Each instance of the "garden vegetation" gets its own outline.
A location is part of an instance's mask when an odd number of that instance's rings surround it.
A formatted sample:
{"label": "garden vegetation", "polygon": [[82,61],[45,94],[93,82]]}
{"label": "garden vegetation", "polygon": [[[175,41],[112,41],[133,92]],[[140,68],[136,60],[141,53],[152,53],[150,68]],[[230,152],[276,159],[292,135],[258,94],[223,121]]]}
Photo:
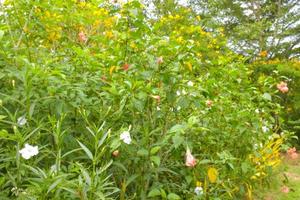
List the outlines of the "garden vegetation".
{"label": "garden vegetation", "polygon": [[234,52],[227,47],[227,41],[222,28],[212,31],[206,29],[200,16],[195,16],[189,8],[184,7],[157,18],[147,16],[144,5],[137,1],[126,3],[89,1],[61,0],[41,1],[7,0],[1,5],[0,16],[0,163],[0,199],[79,199],[83,200],[106,199],[166,199],[170,200],[185,199],[206,199],[217,200],[253,198],[253,190],[257,185],[266,184],[275,167],[280,164],[280,151],[288,148],[288,141],[294,133],[285,129],[282,102],[288,101],[292,79],[280,75],[277,70],[259,71],[254,65],[267,66],[267,51],[261,52],[254,63],[249,64],[248,58]]}

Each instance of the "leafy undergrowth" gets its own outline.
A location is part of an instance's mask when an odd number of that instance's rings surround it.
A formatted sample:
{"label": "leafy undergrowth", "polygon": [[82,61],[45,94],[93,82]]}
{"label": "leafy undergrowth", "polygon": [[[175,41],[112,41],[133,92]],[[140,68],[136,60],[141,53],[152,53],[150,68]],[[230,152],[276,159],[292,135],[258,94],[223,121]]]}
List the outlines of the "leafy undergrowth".
{"label": "leafy undergrowth", "polygon": [[299,158],[295,160],[290,160],[287,156],[283,156],[283,161],[278,173],[271,181],[270,187],[262,189],[256,192],[257,196],[256,200],[299,200],[300,198],[300,160]]}

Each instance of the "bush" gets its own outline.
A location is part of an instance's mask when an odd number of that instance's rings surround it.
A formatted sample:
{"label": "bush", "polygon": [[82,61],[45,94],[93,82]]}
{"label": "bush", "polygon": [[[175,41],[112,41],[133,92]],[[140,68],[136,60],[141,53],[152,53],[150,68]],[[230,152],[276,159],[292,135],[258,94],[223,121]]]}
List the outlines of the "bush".
{"label": "bush", "polygon": [[0,183],[2,199],[117,199],[240,199],[246,195],[251,200],[252,188],[267,177],[273,168],[279,164],[279,151],[282,144],[291,134],[281,129],[281,120],[276,120],[282,108],[276,99],[278,95],[276,85],[278,81],[269,76],[258,82],[253,81],[251,67],[244,63],[245,59],[229,51],[221,32],[211,33],[203,29],[201,20],[192,16],[189,10],[183,9],[160,19],[150,19],[145,16],[143,6],[136,1],[123,5],[101,4],[72,1],[51,1],[51,4],[37,1],[24,1],[12,2],[7,0],[1,18],[1,78],[1,146]]}
{"label": "bush", "polygon": [[280,78],[288,83],[289,91],[287,95],[281,95],[278,101],[284,108],[284,112],[281,115],[283,119],[287,122],[284,124],[286,129],[293,131],[299,138],[300,134],[300,95],[299,90],[300,92],[300,67],[299,60],[293,59],[295,60],[282,60],[277,59],[273,60],[267,60],[269,61],[260,60],[252,64],[255,71],[255,76],[259,78],[265,76],[272,76]]}

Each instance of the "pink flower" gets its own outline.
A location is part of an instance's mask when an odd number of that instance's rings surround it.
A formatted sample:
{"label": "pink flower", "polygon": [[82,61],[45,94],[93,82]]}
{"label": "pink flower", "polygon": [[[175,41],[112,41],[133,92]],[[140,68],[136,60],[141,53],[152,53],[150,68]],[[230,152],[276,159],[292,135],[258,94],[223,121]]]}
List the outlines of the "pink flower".
{"label": "pink flower", "polygon": [[211,100],[207,100],[206,102],[206,106],[210,108],[213,104],[213,101]]}
{"label": "pink flower", "polygon": [[156,59],[157,64],[162,64],[163,62],[163,57],[161,56]]}
{"label": "pink flower", "polygon": [[191,153],[189,149],[187,149],[186,154],[186,158],[185,165],[188,167],[194,167],[195,166],[197,162],[193,155]]}
{"label": "pink flower", "polygon": [[287,154],[292,155],[290,154],[296,153],[296,148],[294,146],[293,148],[289,148],[287,151]]}
{"label": "pink flower", "polygon": [[294,160],[298,159],[298,153],[294,153],[290,155],[290,157],[293,161]]}
{"label": "pink flower", "polygon": [[83,43],[85,43],[87,40],[87,38],[84,32],[82,30],[80,33],[79,31],[78,37],[79,41]]}
{"label": "pink flower", "polygon": [[281,192],[285,193],[289,193],[289,188],[287,186],[283,186],[282,188],[281,186]]}
{"label": "pink flower", "polygon": [[277,88],[280,92],[285,93],[287,93],[289,90],[288,86],[287,88],[287,83],[282,81],[278,84],[277,83]]}
{"label": "pink flower", "polygon": [[296,149],[294,146],[293,148],[289,148],[287,151],[288,157],[294,160],[298,158],[298,152],[297,154]]}
{"label": "pink flower", "polygon": [[124,71],[128,71],[129,70],[129,66],[131,66],[127,63],[125,63],[122,67]]}
{"label": "pink flower", "polygon": [[161,98],[160,97],[159,95],[151,95],[151,97],[155,99],[155,101],[156,99],[159,104]]}

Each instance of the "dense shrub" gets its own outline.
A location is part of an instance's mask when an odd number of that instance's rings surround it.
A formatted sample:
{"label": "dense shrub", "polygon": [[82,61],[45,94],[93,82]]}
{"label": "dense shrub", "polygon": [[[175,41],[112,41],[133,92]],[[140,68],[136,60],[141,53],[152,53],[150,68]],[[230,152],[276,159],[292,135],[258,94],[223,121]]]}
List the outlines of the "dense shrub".
{"label": "dense shrub", "polygon": [[252,80],[252,68],[244,63],[245,59],[227,50],[222,32],[211,33],[203,29],[201,19],[192,17],[189,10],[183,9],[159,19],[146,18],[141,4],[136,1],[123,5],[89,3],[73,1],[7,1],[1,15],[1,56],[0,67],[1,127],[0,174],[1,199],[181,199],[240,199],[244,197],[251,199],[253,186],[268,176],[274,167],[280,163],[279,151],[282,144],[292,134],[282,130],[279,115],[281,108],[278,99],[277,80],[267,75],[257,82]]}
{"label": "dense shrub", "polygon": [[281,79],[287,82],[289,86],[289,90],[288,94],[280,96],[279,102],[284,106],[284,112],[281,113],[282,118],[287,122],[285,124],[284,122],[285,128],[295,132],[298,137],[300,136],[300,114],[299,116],[300,110],[300,64],[298,59],[290,60],[283,60],[275,59],[273,60],[259,60],[253,63],[253,65],[255,72],[255,76],[259,78],[265,76],[281,77]]}

